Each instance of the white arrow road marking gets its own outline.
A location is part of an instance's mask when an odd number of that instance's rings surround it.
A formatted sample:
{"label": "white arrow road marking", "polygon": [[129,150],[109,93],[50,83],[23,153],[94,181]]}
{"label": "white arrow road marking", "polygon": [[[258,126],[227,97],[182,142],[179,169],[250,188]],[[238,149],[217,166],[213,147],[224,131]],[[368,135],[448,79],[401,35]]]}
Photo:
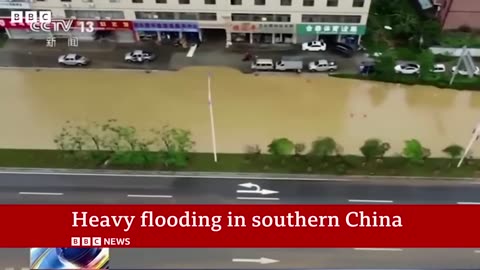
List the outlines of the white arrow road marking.
{"label": "white arrow road marking", "polygon": [[280,200],[279,198],[271,197],[236,197],[237,200]]}
{"label": "white arrow road marking", "polygon": [[476,253],[480,254],[480,250],[475,250],[474,253]]}
{"label": "white arrow road marking", "polygon": [[173,198],[173,196],[171,195],[149,195],[133,194],[128,194],[127,197],[134,198]]}
{"label": "white arrow road marking", "polygon": [[235,192],[240,193],[258,194],[265,195],[276,194],[280,192],[272,190],[266,189],[262,189],[259,185],[248,182],[249,183],[245,183],[239,184],[239,186],[250,189],[252,190],[238,190]]}
{"label": "white arrow road marking", "polygon": [[403,251],[403,249],[395,248],[354,248],[354,250],[361,251]]}
{"label": "white arrow road marking", "polygon": [[261,189],[259,185],[254,184],[250,182],[249,183],[245,183],[239,184],[239,186],[247,188],[256,188],[254,189],[259,190]]}
{"label": "white arrow road marking", "polygon": [[262,257],[258,259],[248,259],[236,258],[232,259],[232,262],[248,263],[252,263],[267,264],[276,263],[280,261],[268,258]]}
{"label": "white arrow road marking", "polygon": [[349,199],[348,201],[352,203],[393,203],[393,201],[391,200],[369,200],[353,199]]}
{"label": "white arrow road marking", "polygon": [[480,205],[480,202],[457,202],[458,205]]}
{"label": "white arrow road marking", "polygon": [[43,196],[41,195],[46,196],[61,196],[65,194],[63,193],[55,193],[39,192],[19,192],[19,195],[38,195]]}

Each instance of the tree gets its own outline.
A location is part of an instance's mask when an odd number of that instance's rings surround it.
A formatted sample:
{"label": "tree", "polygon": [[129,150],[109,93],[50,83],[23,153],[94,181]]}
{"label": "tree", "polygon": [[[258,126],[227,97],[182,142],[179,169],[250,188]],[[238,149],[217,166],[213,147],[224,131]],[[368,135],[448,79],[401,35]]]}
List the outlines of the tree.
{"label": "tree", "polygon": [[296,143],[294,147],[294,149],[295,155],[299,156],[300,155],[306,150],[306,147],[304,143]]}
{"label": "tree", "polygon": [[159,133],[163,146],[160,152],[161,159],[165,167],[172,167],[179,168],[184,167],[188,165],[188,155],[193,149],[194,143],[191,137],[191,132],[187,130],[181,129],[172,128],[165,126]]}
{"label": "tree", "polygon": [[439,21],[435,19],[425,19],[419,26],[419,33],[417,34],[418,38],[417,37],[418,41],[421,37],[423,40],[422,48],[428,48],[437,43],[441,36],[442,29]]}
{"label": "tree", "polygon": [[445,153],[450,156],[451,160],[452,159],[460,158],[464,151],[463,147],[455,144],[454,144],[452,145],[451,145],[442,150]]}
{"label": "tree", "polygon": [[415,139],[413,139],[405,141],[405,146],[403,150],[403,155],[410,161],[414,163],[423,163],[425,159],[429,157],[430,155],[430,151],[428,148],[424,148],[419,141]]}
{"label": "tree", "polygon": [[387,52],[386,52],[378,58],[378,62],[376,66],[379,74],[381,74],[386,77],[387,76],[393,76],[395,73],[394,69],[395,63],[395,59],[391,53]]}
{"label": "tree", "polygon": [[329,137],[324,137],[326,138],[320,138],[312,142],[312,146],[311,155],[319,157],[323,160],[324,159],[328,156],[330,156],[336,153],[337,151],[337,144],[334,139],[333,139]]}
{"label": "tree", "polygon": [[295,148],[295,146],[293,142],[286,138],[281,138],[277,139],[274,139],[268,146],[268,152],[273,155],[276,156],[287,156],[292,154]]}
{"label": "tree", "polygon": [[367,139],[364,144],[360,149],[361,152],[367,161],[369,161],[376,158],[380,158],[384,156],[386,152],[390,149],[390,145],[389,144],[377,139]]}
{"label": "tree", "polygon": [[435,59],[433,53],[429,50],[427,49],[422,51],[419,55],[417,60],[418,60],[420,67],[421,65],[420,74],[421,78],[425,78],[432,74],[431,71],[434,67]]}

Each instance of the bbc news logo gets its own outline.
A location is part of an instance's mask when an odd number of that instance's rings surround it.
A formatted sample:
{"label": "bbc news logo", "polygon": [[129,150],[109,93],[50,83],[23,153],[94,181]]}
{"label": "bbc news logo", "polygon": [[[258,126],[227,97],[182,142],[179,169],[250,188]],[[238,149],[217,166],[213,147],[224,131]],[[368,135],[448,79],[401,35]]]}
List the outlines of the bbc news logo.
{"label": "bbc news logo", "polygon": [[111,246],[129,246],[130,244],[130,238],[113,238],[91,237],[71,237],[71,246],[74,247],[90,247]]}
{"label": "bbc news logo", "polygon": [[[11,15],[10,22],[13,24],[29,24],[31,32],[57,32],[61,31],[66,32],[70,32],[73,25],[73,20],[69,19],[52,19],[52,11],[11,11]],[[95,29],[93,21],[77,21],[78,25],[80,29],[80,32],[89,33],[93,33]]]}

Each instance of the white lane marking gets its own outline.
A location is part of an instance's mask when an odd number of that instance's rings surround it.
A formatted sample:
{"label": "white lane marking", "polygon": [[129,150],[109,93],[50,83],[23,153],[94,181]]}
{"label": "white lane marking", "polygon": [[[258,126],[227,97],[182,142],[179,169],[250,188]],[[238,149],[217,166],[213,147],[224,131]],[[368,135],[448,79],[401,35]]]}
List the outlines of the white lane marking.
{"label": "white lane marking", "polygon": [[65,194],[63,193],[56,193],[40,192],[19,192],[19,195],[35,195],[52,196],[61,196]]}
{"label": "white lane marking", "polygon": [[403,251],[403,249],[395,248],[354,248],[354,250],[359,251]]}
{"label": "white lane marking", "polygon": [[458,205],[480,205],[480,202],[457,202]]}
{"label": "white lane marking", "polygon": [[186,56],[187,57],[193,57],[196,50],[197,49],[197,45],[192,45],[194,46],[191,46]]}
{"label": "white lane marking", "polygon": [[173,198],[173,196],[171,195],[149,195],[133,194],[128,194],[127,197],[134,198]]}
{"label": "white lane marking", "polygon": [[241,200],[280,200],[279,198],[269,197],[271,198],[265,197],[236,197],[236,199]]}
{"label": "white lane marking", "polygon": [[474,253],[476,253],[480,254],[480,250],[475,250]]}
{"label": "white lane marking", "polygon": [[393,203],[393,201],[391,200],[370,200],[354,199],[349,199],[348,201],[352,203]]}
{"label": "white lane marking", "polygon": [[60,172],[56,171],[44,172],[40,171],[36,172],[32,171],[4,171],[0,170],[0,174],[13,175],[46,175],[69,176],[82,176],[115,177],[124,177],[147,178],[182,178],[215,179],[221,179],[264,180],[282,180],[301,181],[305,180],[318,181],[326,181],[349,182],[353,179],[330,178],[288,177],[267,177],[257,176],[227,175],[192,175],[170,174],[131,174],[109,173],[93,173],[71,172]]}

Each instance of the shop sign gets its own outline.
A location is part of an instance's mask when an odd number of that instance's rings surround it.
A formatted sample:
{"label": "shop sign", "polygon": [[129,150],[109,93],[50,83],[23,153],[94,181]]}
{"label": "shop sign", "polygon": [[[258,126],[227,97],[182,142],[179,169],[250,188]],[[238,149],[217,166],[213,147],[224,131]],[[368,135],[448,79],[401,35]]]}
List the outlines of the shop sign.
{"label": "shop sign", "polygon": [[17,2],[1,1],[0,4],[0,9],[31,9],[31,3],[23,2]]}
{"label": "shop sign", "polygon": [[194,22],[178,21],[171,21],[149,20],[138,20],[133,22],[133,28],[137,31],[152,31],[157,32],[155,31],[162,32],[199,32],[199,27],[198,23]]}
{"label": "shop sign", "polygon": [[255,24],[247,23],[243,23],[239,24],[233,24],[231,27],[231,31],[234,32],[254,32],[258,30],[259,26]]}
{"label": "shop sign", "polygon": [[[94,32],[89,30],[93,29],[96,30],[115,30],[128,29],[132,29],[133,24],[129,21],[124,21],[102,20],[73,20],[71,28],[78,29],[84,29],[84,32]],[[31,30],[30,24],[26,23],[15,23],[11,22],[10,18],[0,18],[0,28],[17,29],[26,29]],[[63,20],[66,24],[70,24],[72,21],[71,19],[58,19],[54,21],[59,21]]]}
{"label": "shop sign", "polygon": [[340,34],[345,35],[361,35],[365,34],[366,30],[366,25],[349,25],[327,24],[297,24],[297,34],[329,34],[336,35]]}

